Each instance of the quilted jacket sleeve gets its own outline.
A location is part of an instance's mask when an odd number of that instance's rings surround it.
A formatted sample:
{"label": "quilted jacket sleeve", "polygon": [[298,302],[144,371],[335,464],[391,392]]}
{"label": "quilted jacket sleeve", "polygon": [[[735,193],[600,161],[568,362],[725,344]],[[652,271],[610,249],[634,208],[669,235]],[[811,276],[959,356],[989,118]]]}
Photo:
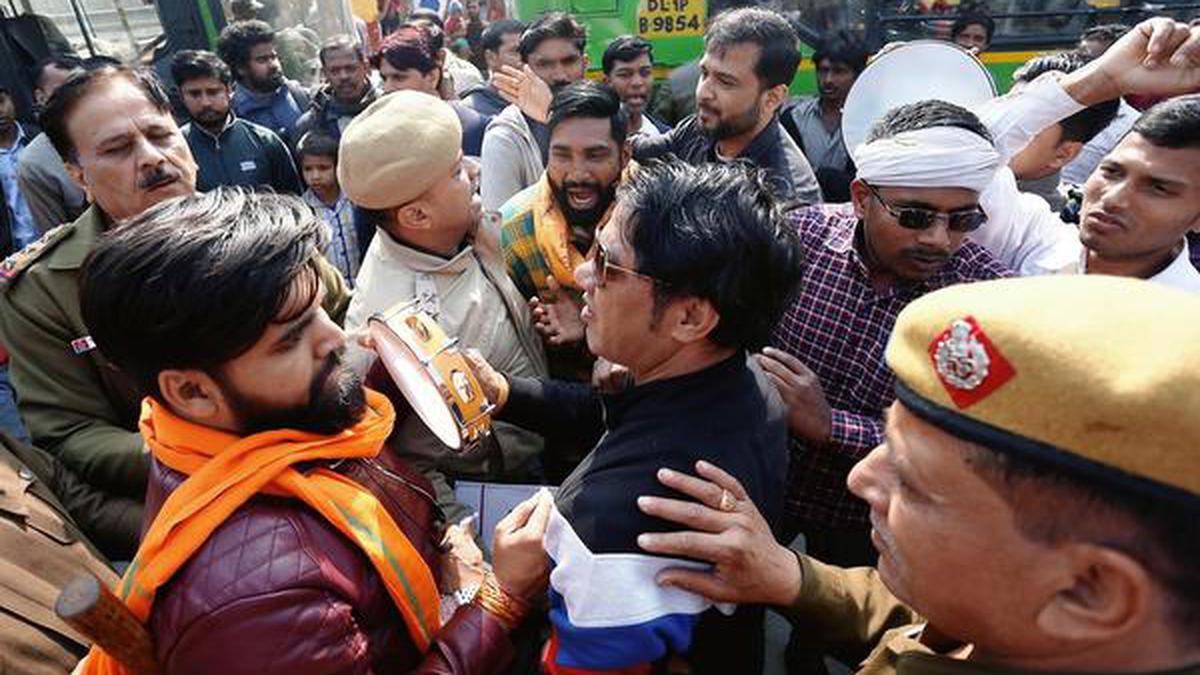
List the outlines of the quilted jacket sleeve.
{"label": "quilted jacket sleeve", "polygon": [[[358,624],[353,607],[344,599],[321,589],[298,588],[241,599],[219,608],[193,623],[176,641],[168,653],[159,655],[163,671],[175,675],[207,675],[217,671],[225,675],[384,675],[376,669],[371,636]],[[461,608],[444,627],[420,666],[407,672],[425,675],[486,675],[503,672],[514,656],[507,631],[493,618],[474,605]],[[231,657],[215,664],[214,656],[220,653]],[[288,633],[279,633],[281,624],[290,626]]]}

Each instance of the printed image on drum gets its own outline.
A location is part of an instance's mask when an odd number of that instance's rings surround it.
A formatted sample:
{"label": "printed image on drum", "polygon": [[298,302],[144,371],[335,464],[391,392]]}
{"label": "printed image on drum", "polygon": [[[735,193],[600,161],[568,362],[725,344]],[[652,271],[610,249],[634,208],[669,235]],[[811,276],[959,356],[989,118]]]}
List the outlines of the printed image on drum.
{"label": "printed image on drum", "polygon": [[469,452],[490,434],[492,405],[487,399],[463,355],[456,347],[457,340],[449,338],[441,327],[413,301],[407,301],[369,318],[368,327],[381,360],[409,404],[428,428],[447,446],[461,452]]}

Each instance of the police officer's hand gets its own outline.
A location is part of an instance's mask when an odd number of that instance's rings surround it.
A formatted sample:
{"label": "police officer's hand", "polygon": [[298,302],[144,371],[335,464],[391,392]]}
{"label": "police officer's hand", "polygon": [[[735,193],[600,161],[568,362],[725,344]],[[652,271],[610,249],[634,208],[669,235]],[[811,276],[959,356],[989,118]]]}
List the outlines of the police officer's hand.
{"label": "police officer's hand", "polygon": [[[793,552],[777,543],[768,525],[737,480],[714,465],[701,461],[695,465],[700,478],[665,469],[659,471],[658,478],[661,483],[692,498],[681,500],[644,496],[638,498],[638,506],[646,514],[681,524],[691,530],[671,533],[643,533],[638,538],[639,547],[653,553],[704,560],[714,565],[708,572],[671,567],[659,574],[657,582],[697,593],[714,602],[791,605],[799,595],[801,580],[799,561]],[[725,502],[726,509],[721,508],[723,490],[728,492]]]}
{"label": "police officer's hand", "polygon": [[1063,78],[1062,83],[1067,92],[1081,104],[1090,105],[1126,94],[1171,95],[1190,92],[1200,87],[1200,27],[1193,27],[1166,17],[1158,17],[1141,22],[1110,47],[1107,51],[1087,66]]}
{"label": "police officer's hand", "polygon": [[778,349],[767,347],[757,356],[758,362],[779,391],[788,410],[788,425],[792,434],[811,446],[824,446],[830,439],[832,431],[832,412],[817,376],[799,359]]}
{"label": "police officer's hand", "polygon": [[528,601],[545,591],[549,572],[549,560],[542,543],[553,505],[553,498],[545,489],[518,505],[496,525],[493,538],[493,571],[501,587],[508,593],[521,600]]}
{"label": "police officer's hand", "polygon": [[629,369],[624,366],[610,362],[602,357],[598,357],[593,364],[592,381],[593,388],[603,394],[616,394],[624,391],[634,384]]}

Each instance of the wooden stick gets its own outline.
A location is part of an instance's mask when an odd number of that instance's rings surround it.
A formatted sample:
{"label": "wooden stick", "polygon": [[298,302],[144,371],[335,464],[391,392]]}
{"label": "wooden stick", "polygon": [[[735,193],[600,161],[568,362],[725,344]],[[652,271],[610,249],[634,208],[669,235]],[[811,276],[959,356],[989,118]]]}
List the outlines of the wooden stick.
{"label": "wooden stick", "polygon": [[100,647],[134,675],[158,675],[159,671],[152,639],[146,628],[113,593],[91,575],[84,575],[73,580],[61,591],[55,606],[56,614],[68,624]]}

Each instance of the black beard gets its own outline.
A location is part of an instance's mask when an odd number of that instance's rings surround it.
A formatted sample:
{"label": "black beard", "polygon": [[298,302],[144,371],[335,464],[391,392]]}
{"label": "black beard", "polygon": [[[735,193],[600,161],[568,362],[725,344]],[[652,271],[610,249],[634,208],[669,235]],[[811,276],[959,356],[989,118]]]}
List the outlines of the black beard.
{"label": "black beard", "polygon": [[711,140],[718,141],[738,136],[752,130],[758,121],[761,109],[760,104],[757,100],[755,105],[745,113],[734,118],[717,122],[716,126],[712,129],[702,129]]}
{"label": "black beard", "polygon": [[242,427],[242,433],[246,435],[281,429],[293,429],[323,435],[333,435],[351,427],[360,420],[366,410],[365,391],[361,376],[343,364],[344,351],[332,352],[311,382],[308,404],[289,408],[269,408],[244,396],[219,378]]}
{"label": "black beard", "polygon": [[563,213],[568,226],[577,227],[595,227],[614,201],[617,185],[616,180],[606,188],[599,188],[599,197],[595,206],[585,210],[578,210],[572,207],[566,192],[568,188],[580,186],[594,186],[590,184],[583,184],[572,182],[565,182],[561,187],[550,180],[551,188],[558,206]]}

